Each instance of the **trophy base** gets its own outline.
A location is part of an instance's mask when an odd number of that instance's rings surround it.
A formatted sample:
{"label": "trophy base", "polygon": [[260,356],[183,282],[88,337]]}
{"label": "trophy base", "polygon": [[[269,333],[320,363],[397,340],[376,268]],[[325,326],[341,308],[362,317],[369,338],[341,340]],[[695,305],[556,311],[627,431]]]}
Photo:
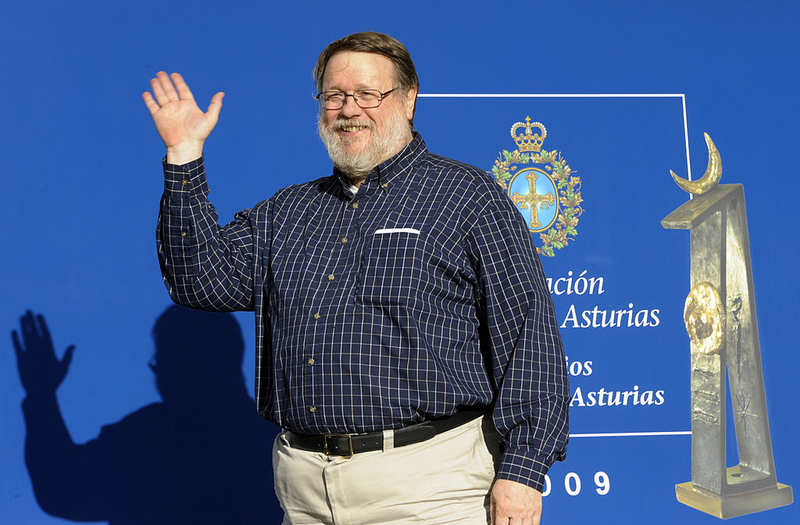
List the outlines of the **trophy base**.
{"label": "trophy base", "polygon": [[678,501],[686,505],[719,518],[726,519],[763,511],[792,504],[793,500],[792,487],[778,482],[775,486],[730,496],[722,496],[694,486],[692,482],[687,482],[676,485],[676,496]]}

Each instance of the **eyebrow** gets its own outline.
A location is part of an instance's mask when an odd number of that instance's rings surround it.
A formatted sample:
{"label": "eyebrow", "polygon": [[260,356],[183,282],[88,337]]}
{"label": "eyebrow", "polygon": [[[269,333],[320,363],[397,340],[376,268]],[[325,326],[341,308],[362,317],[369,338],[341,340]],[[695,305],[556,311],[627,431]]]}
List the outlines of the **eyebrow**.
{"label": "eyebrow", "polygon": [[[351,91],[370,90],[376,90],[382,92],[380,88],[370,85],[362,84],[358,84],[356,88]],[[322,90],[322,92],[331,91],[336,91],[344,93],[348,91],[335,87],[331,87]]]}

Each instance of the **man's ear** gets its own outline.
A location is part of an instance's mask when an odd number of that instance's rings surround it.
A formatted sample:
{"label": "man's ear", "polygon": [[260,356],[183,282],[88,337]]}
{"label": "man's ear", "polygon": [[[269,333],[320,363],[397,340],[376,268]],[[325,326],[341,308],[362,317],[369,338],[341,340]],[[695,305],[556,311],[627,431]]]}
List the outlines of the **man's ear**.
{"label": "man's ear", "polygon": [[411,87],[408,91],[405,96],[406,97],[405,104],[408,121],[412,121],[414,116],[416,100],[418,92],[417,87]]}

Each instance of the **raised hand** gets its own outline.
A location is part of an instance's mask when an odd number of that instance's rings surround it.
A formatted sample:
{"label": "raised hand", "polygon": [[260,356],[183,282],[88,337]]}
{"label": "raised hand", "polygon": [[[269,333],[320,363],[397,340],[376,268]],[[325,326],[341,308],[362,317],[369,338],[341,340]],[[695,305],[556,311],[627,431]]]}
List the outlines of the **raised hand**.
{"label": "raised hand", "polygon": [[41,314],[35,316],[31,311],[27,311],[20,319],[22,341],[16,330],[12,330],[12,339],[17,359],[19,372],[23,386],[29,396],[36,395],[53,395],[66,376],[75,349],[74,345],[69,346],[60,360],[56,357],[51,337],[44,318]]}
{"label": "raised hand", "polygon": [[219,92],[214,95],[206,112],[202,111],[197,104],[187,84],[179,73],[168,74],[162,70],[150,82],[152,93],[148,92],[143,93],[142,97],[153,118],[159,134],[167,147],[167,161],[174,164],[182,164],[198,158],[202,155],[203,144],[217,123],[222,104],[224,93]]}

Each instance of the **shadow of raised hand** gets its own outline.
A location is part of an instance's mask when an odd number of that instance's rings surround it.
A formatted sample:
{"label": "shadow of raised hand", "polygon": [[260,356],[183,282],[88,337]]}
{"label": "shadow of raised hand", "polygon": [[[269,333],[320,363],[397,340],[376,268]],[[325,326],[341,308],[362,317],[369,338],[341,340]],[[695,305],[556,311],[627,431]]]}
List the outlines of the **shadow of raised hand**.
{"label": "shadow of raised hand", "polygon": [[271,446],[279,429],[262,421],[246,388],[242,368],[244,343],[238,321],[230,314],[215,314],[171,306],[157,319],[153,334],[156,350],[151,363],[161,401],[150,403],[114,422],[103,426],[98,436],[82,444],[75,444],[60,412],[56,392],[68,372],[75,348],[71,345],[59,357],[43,316],[28,311],[20,318],[20,329],[11,332],[20,375],[27,396],[22,405],[26,426],[25,460],[38,504],[48,514],[75,521],[105,521],[112,525],[167,525],[219,523],[281,523],[282,514],[274,495],[271,468]]}
{"label": "shadow of raised hand", "polygon": [[66,349],[61,360],[56,356],[51,337],[44,316],[40,314],[35,316],[29,309],[20,319],[21,339],[17,331],[13,330],[11,335],[15,352],[17,357],[18,369],[23,387],[29,396],[46,395],[54,394],[56,390],[63,381],[68,371],[72,359],[75,346],[71,345]]}

